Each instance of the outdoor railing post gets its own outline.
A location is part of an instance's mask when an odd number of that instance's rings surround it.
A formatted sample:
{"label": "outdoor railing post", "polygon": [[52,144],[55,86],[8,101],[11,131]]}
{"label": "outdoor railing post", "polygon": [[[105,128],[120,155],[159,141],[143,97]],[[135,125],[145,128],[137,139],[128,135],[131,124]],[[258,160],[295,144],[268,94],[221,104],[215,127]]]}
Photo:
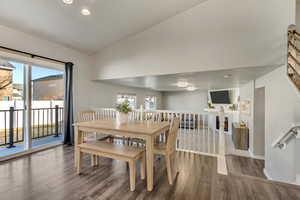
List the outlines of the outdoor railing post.
{"label": "outdoor railing post", "polygon": [[9,112],[9,146],[6,148],[10,148],[15,147],[14,144],[14,107],[10,107]]}
{"label": "outdoor railing post", "polygon": [[57,104],[55,107],[55,137],[58,137],[59,135],[58,131],[59,133],[59,126],[58,128],[59,124],[58,115],[59,107]]}

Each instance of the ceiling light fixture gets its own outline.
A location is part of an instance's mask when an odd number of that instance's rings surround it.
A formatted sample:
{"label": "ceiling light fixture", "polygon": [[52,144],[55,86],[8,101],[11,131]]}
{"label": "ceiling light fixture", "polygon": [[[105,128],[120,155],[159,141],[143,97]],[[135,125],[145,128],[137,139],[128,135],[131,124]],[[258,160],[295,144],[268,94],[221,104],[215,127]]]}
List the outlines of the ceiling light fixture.
{"label": "ceiling light fixture", "polygon": [[68,4],[72,4],[73,2],[73,0],[61,0],[64,2],[62,3]]}
{"label": "ceiling light fixture", "polygon": [[91,14],[91,12],[86,8],[85,8],[81,10],[81,14],[85,16],[87,16]]}
{"label": "ceiling light fixture", "polygon": [[176,85],[178,86],[176,87],[180,87],[183,88],[188,87],[189,83],[186,81],[178,81]]}
{"label": "ceiling light fixture", "polygon": [[231,77],[233,75],[229,74],[224,75],[224,79],[225,77],[226,79]]}
{"label": "ceiling light fixture", "polygon": [[188,91],[193,91],[197,90],[197,88],[193,86],[190,86],[188,87],[187,88]]}

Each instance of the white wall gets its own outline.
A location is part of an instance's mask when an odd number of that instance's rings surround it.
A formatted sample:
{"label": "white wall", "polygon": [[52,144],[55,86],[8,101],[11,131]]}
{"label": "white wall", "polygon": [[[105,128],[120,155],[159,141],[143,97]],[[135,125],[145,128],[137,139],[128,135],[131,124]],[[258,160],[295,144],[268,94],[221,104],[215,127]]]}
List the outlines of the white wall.
{"label": "white wall", "polygon": [[254,151],[254,139],[253,127],[253,123],[254,103],[254,87],[255,89],[254,81],[250,81],[250,82],[241,86],[240,87],[240,101],[244,101],[246,100],[250,101],[250,107],[251,111],[250,114],[248,114],[240,113],[240,120],[242,120],[246,122],[249,129],[249,150],[252,154]]}
{"label": "white wall", "polygon": [[168,19],[140,33],[115,43],[109,47],[104,49],[97,55],[96,68],[94,79],[106,79],[148,75],[167,74],[235,68],[283,64],[286,56],[286,38],[287,28],[289,24],[294,22],[295,0],[242,0],[209,0],[200,4],[195,7]]}
{"label": "white wall", "polygon": [[137,98],[137,108],[139,108],[141,104],[142,105],[144,106],[144,101],[146,96],[149,95],[153,95],[157,97],[157,109],[161,109],[162,101],[162,96],[161,92],[154,91],[152,90],[129,87],[115,85],[97,82],[96,84],[97,84],[99,88],[96,92],[98,97],[100,97],[98,99],[94,98],[90,98],[89,107],[88,106],[89,109],[102,107],[106,107],[111,108],[116,106],[116,98],[118,93],[125,93],[136,94]]}
{"label": "white wall", "polygon": [[296,28],[299,33],[300,31],[300,1],[298,0],[296,2],[296,21],[295,25],[296,23]]}
{"label": "white wall", "polygon": [[255,88],[254,97],[254,105],[253,112],[254,110],[253,117],[253,144],[253,154],[256,155],[264,157],[265,153],[265,104],[265,88],[263,87],[261,88]]}
{"label": "white wall", "polygon": [[290,143],[285,150],[275,149],[271,146],[274,141],[283,134],[285,133],[292,127],[293,123],[300,122],[300,94],[290,82],[286,74],[286,66],[283,66],[256,80],[256,88],[265,87],[265,107],[266,111],[265,118],[265,168],[267,172],[273,179],[281,181],[291,182],[295,182],[295,175],[296,171],[300,172],[299,166],[296,168],[296,159],[299,160],[299,152],[296,152],[295,141]]}
{"label": "white wall", "polygon": [[136,89],[105,84],[98,82],[91,81],[92,74],[94,74],[93,68],[94,62],[95,64],[94,58],[63,46],[44,40],[38,38],[0,25],[0,31],[1,35],[0,40],[0,45],[18,50],[31,52],[31,53],[43,56],[74,63],[74,90],[75,112],[85,109],[89,109],[93,107],[109,107],[114,106],[116,93],[121,92],[126,92],[137,93],[138,97],[138,102],[140,105],[143,101],[143,96],[150,94],[157,94],[160,103],[160,93],[142,89]]}
{"label": "white wall", "polygon": [[1,35],[0,40],[0,45],[3,46],[23,51],[27,51],[35,54],[60,60],[72,62],[74,63],[74,92],[75,106],[76,110],[89,105],[89,98],[86,98],[96,93],[94,92],[98,86],[90,81],[91,77],[92,69],[92,61],[91,57],[83,54],[55,43],[40,39],[24,33],[2,26],[0,26],[0,31]]}
{"label": "white wall", "polygon": [[208,107],[207,100],[207,91],[195,91],[191,92],[164,92],[163,95],[163,108],[161,109],[168,110],[184,111],[197,112],[203,112],[205,107],[206,108]]}

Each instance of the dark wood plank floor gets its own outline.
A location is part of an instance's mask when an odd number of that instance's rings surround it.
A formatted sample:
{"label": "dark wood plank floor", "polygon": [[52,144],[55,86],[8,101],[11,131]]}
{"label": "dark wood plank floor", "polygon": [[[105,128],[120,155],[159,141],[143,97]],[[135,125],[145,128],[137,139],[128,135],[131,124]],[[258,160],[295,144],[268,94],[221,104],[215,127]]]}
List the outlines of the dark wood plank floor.
{"label": "dark wood plank floor", "polygon": [[253,176],[256,177],[266,179],[266,178],[263,171],[264,169],[264,160],[255,159],[244,157],[233,155],[227,155],[226,157],[227,167],[230,174],[241,175]]}
{"label": "dark wood plank floor", "polygon": [[130,199],[180,199],[193,200],[195,199],[204,200],[287,200],[300,199],[300,188],[296,186],[290,186],[286,184],[274,183],[266,180],[233,174],[228,176],[217,175],[217,162],[216,158],[181,152],[177,154],[177,159],[180,171],[173,186],[169,185],[167,180],[166,171],[163,158],[155,161],[155,189],[151,192],[146,191],[146,182],[138,180],[135,192],[129,192],[129,181],[128,170],[125,163],[108,159],[101,159],[101,165],[97,168],[89,168],[89,158],[85,156],[83,175],[79,176],[75,173],[72,147],[58,147],[14,160],[6,162],[0,164],[0,200],[86,200],[119,199],[123,200]]}

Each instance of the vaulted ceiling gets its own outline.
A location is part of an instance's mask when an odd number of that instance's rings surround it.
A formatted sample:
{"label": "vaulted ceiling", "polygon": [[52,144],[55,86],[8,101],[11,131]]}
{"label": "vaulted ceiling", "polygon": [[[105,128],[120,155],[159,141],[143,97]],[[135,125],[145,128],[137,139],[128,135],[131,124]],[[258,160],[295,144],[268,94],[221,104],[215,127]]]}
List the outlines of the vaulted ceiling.
{"label": "vaulted ceiling", "polygon": [[[143,30],[168,18],[186,10],[206,0],[74,0],[73,5],[66,5],[60,0],[0,0],[0,24],[12,28],[73,48],[89,54],[92,54],[113,43]],[[80,14],[81,8],[88,8],[91,12],[91,16],[84,16]]]}

